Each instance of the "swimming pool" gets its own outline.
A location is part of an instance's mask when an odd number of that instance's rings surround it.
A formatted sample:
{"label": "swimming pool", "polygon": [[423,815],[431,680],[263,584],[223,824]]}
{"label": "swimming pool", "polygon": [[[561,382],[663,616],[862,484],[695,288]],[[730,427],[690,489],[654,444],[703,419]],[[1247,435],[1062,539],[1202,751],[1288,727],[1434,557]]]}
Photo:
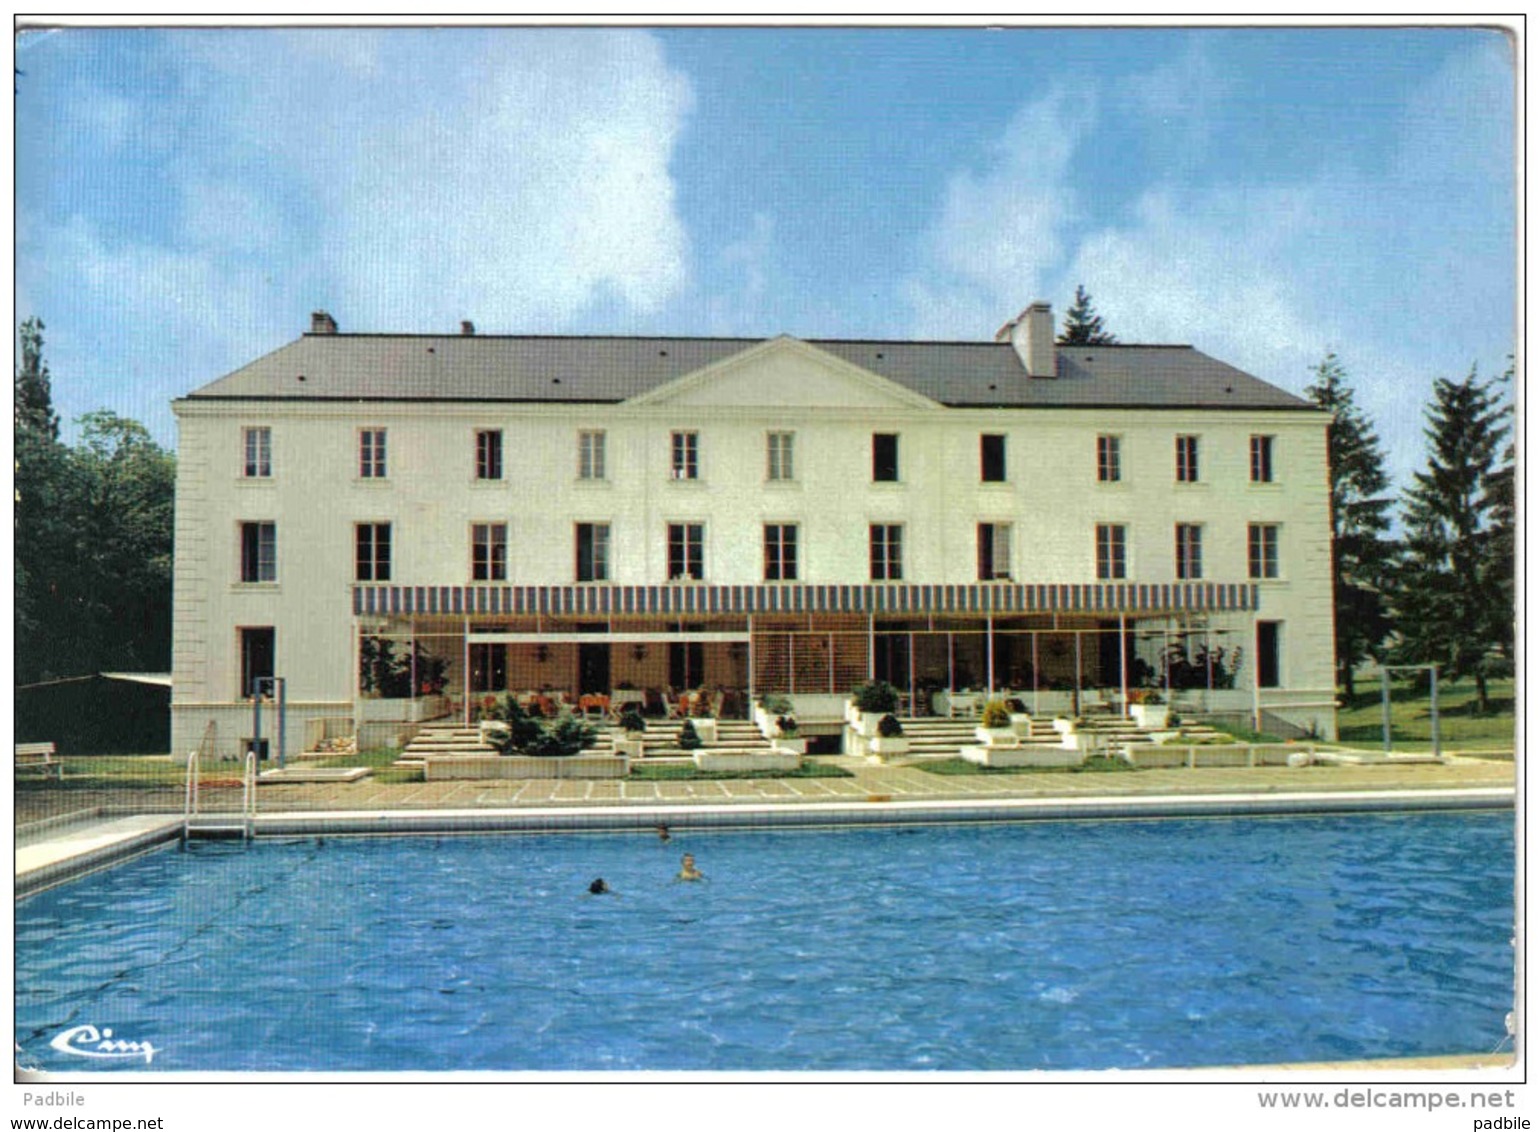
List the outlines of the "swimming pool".
{"label": "swimming pool", "polygon": [[[537,835],[308,840],[243,846],[209,843],[158,853],[29,898],[16,905],[16,1029],[27,1058],[50,1071],[535,1070],[984,1070],[1144,1068],[1486,1052],[1500,1041],[1513,995],[1513,817],[1497,813],[880,827],[830,831],[679,833],[668,843],[639,835]],[[110,1029],[116,1042],[150,1043],[154,1055],[88,1060],[77,1048]],[[675,882],[682,852],[694,853],[706,883]],[[615,894],[587,894],[600,875]]]}

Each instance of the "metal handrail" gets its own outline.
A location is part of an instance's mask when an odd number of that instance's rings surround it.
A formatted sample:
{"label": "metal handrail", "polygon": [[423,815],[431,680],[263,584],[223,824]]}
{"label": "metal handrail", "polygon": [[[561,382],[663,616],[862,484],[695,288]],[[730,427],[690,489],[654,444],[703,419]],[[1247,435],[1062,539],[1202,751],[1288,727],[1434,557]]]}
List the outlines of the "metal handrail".
{"label": "metal handrail", "polygon": [[200,751],[194,750],[189,755],[184,797],[184,818],[182,834],[182,842],[185,844],[190,834],[191,817],[196,813],[198,804]]}
{"label": "metal handrail", "polygon": [[254,836],[257,765],[257,753],[253,751],[247,753],[243,785],[242,816],[243,838],[249,840]]}

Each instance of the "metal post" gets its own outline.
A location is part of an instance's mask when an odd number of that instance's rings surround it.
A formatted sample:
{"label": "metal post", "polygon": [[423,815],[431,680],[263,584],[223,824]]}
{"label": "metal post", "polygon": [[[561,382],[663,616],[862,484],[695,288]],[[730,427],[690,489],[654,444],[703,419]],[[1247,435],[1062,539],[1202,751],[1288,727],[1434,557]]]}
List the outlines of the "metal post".
{"label": "metal post", "polygon": [[869,612],[868,617],[868,681],[875,681],[875,643],[874,616]]}
{"label": "metal post", "polygon": [[286,739],[286,678],[276,678],[278,725],[278,765],[281,770],[285,765]]}
{"label": "metal post", "polygon": [[1031,644],[1033,682],[1033,715],[1039,715],[1039,691],[1040,681],[1038,651],[1038,640],[1039,634],[1037,630],[1032,630],[1030,636]]}
{"label": "metal post", "polygon": [[259,753],[261,740],[261,718],[262,686],[265,678],[258,677],[253,679],[252,686],[253,710],[253,727],[252,750]]}
{"label": "metal post", "polygon": [[[1257,660],[1257,621],[1254,615],[1252,626],[1253,630],[1251,639],[1253,656],[1252,669],[1254,730],[1262,731],[1261,705],[1260,665]],[[1207,661],[1211,669],[1212,661],[1211,654]]]}
{"label": "metal post", "polygon": [[1438,704],[1438,665],[1429,665],[1430,673],[1430,717],[1432,752],[1435,757],[1440,757],[1441,753]]}
{"label": "metal post", "polygon": [[467,617],[464,621],[462,683],[464,691],[463,700],[463,726],[469,728],[471,720],[471,674],[469,622]]}
{"label": "metal post", "polygon": [[986,619],[986,664],[988,688],[988,697],[993,698],[995,687],[993,627],[992,614],[987,614]]}
{"label": "metal post", "polygon": [[1075,677],[1073,710],[1076,716],[1080,716],[1082,712],[1082,687],[1081,683],[1082,669],[1082,637],[1081,630],[1073,630],[1075,646]]}
{"label": "metal post", "polygon": [[1129,706],[1128,677],[1126,660],[1127,644],[1126,614],[1120,612],[1119,619],[1118,638],[1120,682],[1120,691],[1123,717],[1127,718],[1129,714]]}
{"label": "metal post", "polygon": [[829,691],[831,695],[835,694],[835,663],[834,636],[831,631],[827,636],[827,651],[829,678]]}
{"label": "metal post", "polygon": [[1390,680],[1389,669],[1381,668],[1382,695],[1383,749],[1388,754],[1391,750],[1391,736],[1392,732],[1391,715]]}
{"label": "metal post", "polygon": [[747,677],[748,683],[748,698],[752,718],[752,709],[754,701],[755,675],[754,661],[755,653],[753,630],[753,617],[750,613],[747,619],[748,643]]}
{"label": "metal post", "polygon": [[908,635],[908,672],[910,716],[917,717],[919,713],[915,703],[915,657],[914,634],[912,630]]}
{"label": "metal post", "polygon": [[948,648],[948,681],[949,703],[949,717],[950,715],[950,697],[955,690],[955,661],[954,638],[950,630],[947,634]]}
{"label": "metal post", "polygon": [[410,640],[409,646],[410,652],[410,683],[409,698],[414,704],[418,695],[417,648],[417,641],[414,615],[409,624]]}

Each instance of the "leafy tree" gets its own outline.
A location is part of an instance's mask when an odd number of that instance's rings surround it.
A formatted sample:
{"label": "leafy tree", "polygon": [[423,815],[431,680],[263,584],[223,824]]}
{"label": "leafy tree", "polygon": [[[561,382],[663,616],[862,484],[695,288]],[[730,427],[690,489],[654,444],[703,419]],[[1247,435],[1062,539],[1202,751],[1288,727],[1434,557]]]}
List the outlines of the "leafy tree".
{"label": "leafy tree", "polygon": [[51,383],[43,352],[43,322],[31,317],[19,329],[21,356],[15,383],[15,680],[20,684],[111,669],[170,669],[174,458],[155,443],[141,424],[104,411],[80,418],[81,439],[73,449],[58,440],[58,420],[51,402]]}
{"label": "leafy tree", "polygon": [[1066,313],[1065,321],[1058,340],[1059,344],[1092,345],[1109,345],[1117,343],[1116,337],[1105,332],[1102,318],[1095,313],[1090,296],[1082,285],[1077,285],[1075,300]]}
{"label": "leafy tree", "polygon": [[93,622],[86,627],[93,654],[89,668],[170,669],[173,504],[175,480],[174,457],[155,443],[143,424],[102,409],[80,417],[81,439],[75,450],[79,553],[77,567],[83,571],[88,588],[85,606]]}
{"label": "leafy tree", "polygon": [[1317,407],[1333,415],[1327,435],[1332,534],[1332,557],[1337,679],[1350,700],[1354,694],[1354,666],[1377,653],[1392,628],[1385,594],[1395,545],[1387,538],[1393,501],[1386,493],[1391,483],[1384,469],[1384,453],[1369,421],[1356,406],[1345,368],[1332,352],[1313,370],[1317,380],[1304,391]]}
{"label": "leafy tree", "polygon": [[1509,432],[1509,410],[1500,391],[1479,380],[1474,367],[1462,383],[1437,379],[1425,431],[1430,450],[1426,471],[1417,473],[1404,498],[1405,558],[1399,570],[1396,589],[1397,623],[1401,638],[1397,658],[1410,663],[1438,663],[1442,675],[1454,680],[1470,675],[1476,682],[1478,712],[1490,712],[1487,679],[1510,671],[1514,615],[1511,541],[1505,542],[1504,524],[1511,523],[1512,488],[1503,443]]}

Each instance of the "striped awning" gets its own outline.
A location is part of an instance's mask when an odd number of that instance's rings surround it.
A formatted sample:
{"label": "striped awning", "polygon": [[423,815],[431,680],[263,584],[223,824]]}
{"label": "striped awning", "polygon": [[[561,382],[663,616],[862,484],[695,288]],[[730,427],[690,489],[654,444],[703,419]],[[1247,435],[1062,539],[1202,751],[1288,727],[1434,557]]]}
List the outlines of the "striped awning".
{"label": "striped awning", "polygon": [[1069,613],[1156,614],[1172,612],[1252,611],[1259,608],[1259,588],[1253,583],[1152,583],[1048,584],[985,583],[954,585],[751,585],[747,586],[673,585],[630,586],[616,585],[521,586],[485,585],[425,586],[356,585],[352,594],[354,615],[515,615],[588,616],[795,613],[952,614]]}

